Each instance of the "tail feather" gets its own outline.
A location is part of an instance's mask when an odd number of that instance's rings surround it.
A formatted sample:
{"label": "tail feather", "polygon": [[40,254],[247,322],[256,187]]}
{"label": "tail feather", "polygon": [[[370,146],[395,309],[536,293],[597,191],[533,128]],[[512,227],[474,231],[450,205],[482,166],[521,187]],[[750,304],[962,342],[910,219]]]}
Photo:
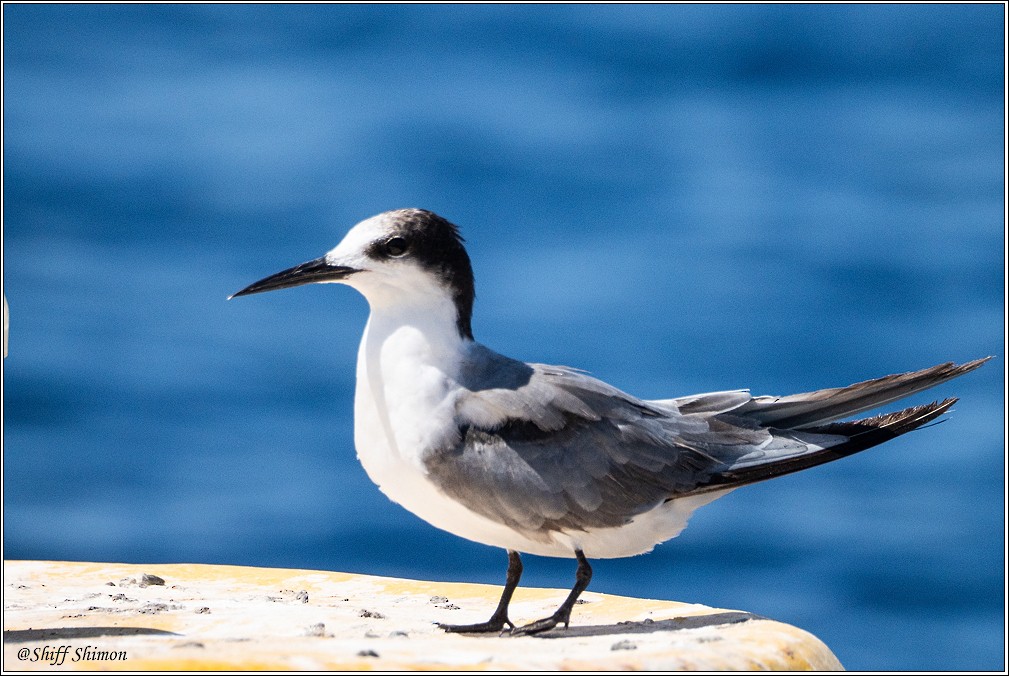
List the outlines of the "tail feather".
{"label": "tail feather", "polygon": [[848,456],[890,440],[920,427],[944,414],[959,399],[949,398],[942,401],[908,408],[899,411],[853,421],[833,423],[815,427],[805,427],[803,431],[815,434],[834,435],[848,437],[846,441],[807,453],[770,462],[756,462],[752,464],[739,464],[712,476],[710,481],[704,486],[703,491],[715,490],[757,482],[796,472]]}
{"label": "tail feather", "polygon": [[[959,400],[955,396],[938,402],[911,407],[898,411],[852,421],[830,423],[810,430],[817,433],[846,435],[850,438],[849,444],[859,443],[864,449],[918,428],[945,413]],[[886,436],[878,441],[872,442],[876,438]]]}
{"label": "tail feather", "polygon": [[741,415],[755,421],[764,426],[797,430],[811,430],[844,418],[849,417],[903,398],[938,385],[975,369],[992,357],[987,357],[958,365],[951,362],[918,371],[891,375],[846,386],[781,397],[758,396],[731,411],[733,415]]}

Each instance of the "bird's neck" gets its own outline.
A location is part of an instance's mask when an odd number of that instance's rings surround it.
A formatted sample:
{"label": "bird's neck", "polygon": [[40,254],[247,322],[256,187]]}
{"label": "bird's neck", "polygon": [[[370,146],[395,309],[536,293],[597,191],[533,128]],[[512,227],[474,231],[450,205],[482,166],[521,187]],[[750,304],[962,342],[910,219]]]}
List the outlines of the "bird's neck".
{"label": "bird's neck", "polygon": [[427,303],[420,306],[407,304],[391,307],[373,306],[359,349],[357,369],[357,389],[355,397],[355,433],[359,455],[369,473],[377,475],[402,461],[418,463],[424,448],[439,440],[430,438],[434,431],[446,429],[434,423],[443,421],[448,424],[454,414],[452,395],[464,357],[472,343],[457,331],[454,309],[449,299],[444,303]]}
{"label": "bird's neck", "polygon": [[454,379],[461,357],[472,340],[460,334],[457,321],[457,310],[451,299],[443,296],[434,298],[426,297],[423,303],[409,301],[379,304],[374,302],[362,341],[360,356],[366,357],[371,364],[380,366],[385,378],[399,374],[406,377],[420,369],[435,369]]}

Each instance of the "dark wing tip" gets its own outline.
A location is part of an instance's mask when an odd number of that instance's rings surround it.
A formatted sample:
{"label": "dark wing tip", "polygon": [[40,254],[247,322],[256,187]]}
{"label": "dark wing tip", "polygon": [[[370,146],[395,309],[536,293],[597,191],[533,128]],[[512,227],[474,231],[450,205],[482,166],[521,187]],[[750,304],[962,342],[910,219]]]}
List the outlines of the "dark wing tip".
{"label": "dark wing tip", "polygon": [[952,361],[935,368],[942,369],[952,378],[967,373],[976,369],[988,361],[995,357],[991,355],[984,357],[960,364],[956,364]]}
{"label": "dark wing tip", "polygon": [[959,398],[951,397],[941,401],[909,407],[901,410],[856,420],[832,423],[806,430],[822,434],[835,434],[849,437],[849,441],[831,450],[845,448],[852,452],[862,450],[897,437],[923,426],[949,411]]}

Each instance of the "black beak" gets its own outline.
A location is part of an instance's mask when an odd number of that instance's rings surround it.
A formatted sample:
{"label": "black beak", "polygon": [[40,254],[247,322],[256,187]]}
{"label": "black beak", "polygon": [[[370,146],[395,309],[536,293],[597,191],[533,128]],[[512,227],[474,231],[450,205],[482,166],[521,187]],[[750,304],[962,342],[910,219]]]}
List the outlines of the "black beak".
{"label": "black beak", "polygon": [[335,281],[343,279],[358,271],[354,268],[328,264],[324,257],[320,257],[285,270],[262,279],[233,294],[229,299],[236,297],[319,282]]}

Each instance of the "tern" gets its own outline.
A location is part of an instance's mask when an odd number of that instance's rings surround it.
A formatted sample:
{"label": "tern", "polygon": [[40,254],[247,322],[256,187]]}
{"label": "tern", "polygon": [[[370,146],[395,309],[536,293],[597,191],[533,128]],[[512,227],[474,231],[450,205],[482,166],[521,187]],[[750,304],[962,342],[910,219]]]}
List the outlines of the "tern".
{"label": "tern", "polygon": [[[802,470],[848,456],[914,430],[950,410],[954,398],[851,421],[840,421],[940,384],[979,367],[991,357],[960,364],[949,363],[836,388],[786,396],[751,396],[747,390],[723,391],[662,400],[642,400],[573,368],[517,361],[475,342],[470,323],[475,296],[472,266],[457,226],[428,210],[404,209],[386,212],[360,222],[327,254],[264,278],[235,293],[234,297],[315,283],[342,283],[366,297],[371,310],[357,354],[354,437],[358,457],[369,477],[392,500],[433,525],[464,538],[508,550],[506,582],[497,607],[488,621],[469,625],[438,625],[448,632],[504,632],[533,634],[569,624],[572,608],[592,577],[589,559],[638,555],[681,533],[693,511],[739,487]],[[509,619],[508,606],[522,572],[521,553],[577,559],[576,583],[555,614],[519,628]]]}

